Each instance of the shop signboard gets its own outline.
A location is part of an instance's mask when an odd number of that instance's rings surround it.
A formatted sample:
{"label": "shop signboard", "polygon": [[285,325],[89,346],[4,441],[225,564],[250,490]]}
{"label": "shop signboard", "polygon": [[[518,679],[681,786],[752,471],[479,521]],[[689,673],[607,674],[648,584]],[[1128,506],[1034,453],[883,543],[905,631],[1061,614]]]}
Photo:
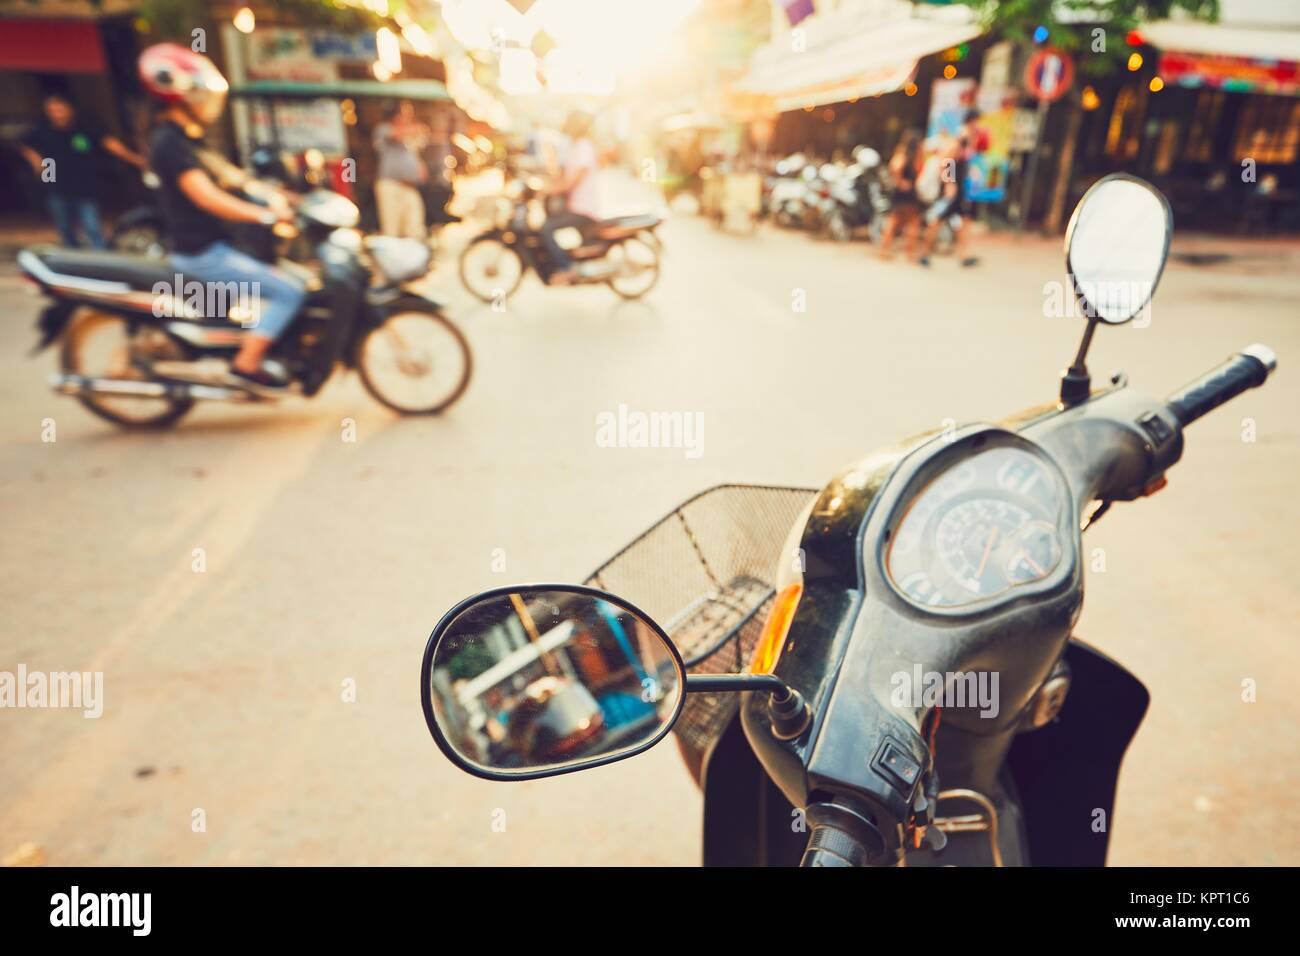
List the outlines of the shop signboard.
{"label": "shop signboard", "polygon": [[275,28],[257,31],[247,38],[249,68],[275,69],[277,64],[321,62],[350,62],[371,63],[377,59],[375,33],[345,34],[332,31]]}
{"label": "shop signboard", "polygon": [[1001,41],[989,47],[984,54],[980,80],[981,90],[1001,90],[1011,86],[1012,44],[1008,41]]}
{"label": "shop signboard", "polygon": [[1011,147],[1011,152],[1028,152],[1034,149],[1037,143],[1038,127],[1038,116],[1036,111],[1031,109],[1015,109],[1012,120]]}
{"label": "shop signboard", "polygon": [[1003,91],[993,90],[982,96],[973,78],[959,78],[950,80],[938,80],[934,82],[927,134],[929,138],[958,135],[970,110],[977,109],[981,114],[977,126],[979,133],[967,165],[966,197],[975,202],[1000,202],[1004,199],[1009,155],[1012,110],[1003,108],[1009,99]]}
{"label": "shop signboard", "polygon": [[967,183],[967,197],[974,202],[1000,203],[1006,199],[1006,187],[1014,134],[1014,123],[1018,94],[1014,89],[981,87],[975,103],[980,114],[977,124],[980,134],[976,149],[969,161]]}
{"label": "shop signboard", "polygon": [[1263,60],[1165,50],[1160,57],[1160,75],[1167,83],[1188,87],[1206,87],[1235,92],[1251,92],[1284,95],[1300,95],[1300,62],[1284,60]]}
{"label": "shop signboard", "polygon": [[974,78],[959,78],[948,80],[936,80],[932,86],[932,95],[927,132],[927,136],[931,138],[944,134],[955,135],[960,131],[965,115],[975,104],[976,84]]}
{"label": "shop signboard", "polygon": [[[323,33],[309,34],[303,30],[273,29],[258,32],[248,38],[246,74],[249,81],[273,80],[325,84],[338,80],[337,61],[349,58],[361,49],[343,35]],[[316,148],[330,158],[346,154],[347,142],[340,104],[337,99],[301,100],[273,100],[257,98],[250,101],[249,110],[253,143],[266,145],[277,143],[280,149],[296,153]]]}

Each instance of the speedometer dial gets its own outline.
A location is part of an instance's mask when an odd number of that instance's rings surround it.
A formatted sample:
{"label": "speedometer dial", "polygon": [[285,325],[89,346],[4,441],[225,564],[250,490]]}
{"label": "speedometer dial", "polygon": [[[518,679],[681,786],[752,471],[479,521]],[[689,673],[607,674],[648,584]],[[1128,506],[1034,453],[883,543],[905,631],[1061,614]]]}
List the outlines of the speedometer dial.
{"label": "speedometer dial", "polygon": [[912,501],[896,529],[886,560],[887,570],[896,587],[915,602],[935,607],[955,607],[988,600],[1013,588],[1046,578],[1059,566],[1063,551],[1056,525],[1063,504],[1059,483],[1045,462],[1030,452],[1003,446],[971,456],[931,481]]}
{"label": "speedometer dial", "polygon": [[935,533],[935,542],[941,564],[957,584],[975,596],[986,596],[999,590],[1003,582],[1002,570],[994,558],[1030,519],[1030,513],[1021,506],[993,498],[970,498],[948,509],[939,521]]}

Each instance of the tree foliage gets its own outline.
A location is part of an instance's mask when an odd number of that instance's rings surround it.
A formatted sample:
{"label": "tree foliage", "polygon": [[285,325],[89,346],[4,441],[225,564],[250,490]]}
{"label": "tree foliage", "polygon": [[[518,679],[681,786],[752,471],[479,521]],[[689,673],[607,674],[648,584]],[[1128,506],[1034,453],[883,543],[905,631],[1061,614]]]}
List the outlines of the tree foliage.
{"label": "tree foliage", "polygon": [[[138,23],[147,24],[148,35],[153,39],[187,41],[193,29],[206,26],[210,22],[224,19],[238,4],[225,8],[203,0],[142,0],[138,12]],[[277,22],[292,26],[329,28],[349,32],[371,29],[381,20],[369,11],[329,0],[276,0],[273,6]],[[259,16],[259,29],[263,24]],[[256,11],[259,5],[251,4]]]}
{"label": "tree foliage", "polygon": [[[1076,58],[1085,71],[1093,74],[1110,72],[1122,64],[1131,51],[1125,41],[1128,32],[1140,28],[1145,23],[1168,18],[1177,9],[1197,18],[1212,21],[1218,19],[1219,0],[1069,0],[961,0],[967,5],[975,9],[982,25],[993,35],[1023,43],[1033,43],[1035,31],[1040,27],[1048,29],[1048,43],[1069,52],[1087,54]],[[1095,30],[1104,30],[1104,49],[1097,49]]]}

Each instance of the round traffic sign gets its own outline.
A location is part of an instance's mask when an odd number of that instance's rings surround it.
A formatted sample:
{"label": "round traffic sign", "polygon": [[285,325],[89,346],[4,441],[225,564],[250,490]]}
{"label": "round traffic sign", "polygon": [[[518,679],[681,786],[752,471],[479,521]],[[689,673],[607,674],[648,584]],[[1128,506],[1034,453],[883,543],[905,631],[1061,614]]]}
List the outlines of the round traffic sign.
{"label": "round traffic sign", "polygon": [[1071,59],[1066,53],[1053,47],[1039,49],[1030,59],[1026,67],[1024,79],[1026,87],[1039,101],[1053,102],[1061,97],[1070,87],[1074,74],[1074,67]]}

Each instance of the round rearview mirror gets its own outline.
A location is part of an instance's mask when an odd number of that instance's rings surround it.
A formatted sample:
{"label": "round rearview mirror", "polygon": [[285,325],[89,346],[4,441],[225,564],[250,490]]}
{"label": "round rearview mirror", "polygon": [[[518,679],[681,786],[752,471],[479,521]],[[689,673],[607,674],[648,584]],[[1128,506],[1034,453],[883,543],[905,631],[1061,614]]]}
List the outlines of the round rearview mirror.
{"label": "round rearview mirror", "polygon": [[1076,295],[1087,319],[1122,325],[1136,316],[1148,305],[1161,275],[1167,256],[1173,228],[1171,209],[1165,197],[1149,183],[1124,173],[1105,177],[1088,190],[1075,209],[1066,234],[1067,267]]}
{"label": "round rearview mirror", "polygon": [[422,666],[422,698],[427,723],[440,748],[455,763],[472,774],[493,779],[528,779],[599,765],[639,753],[657,742],[670,730],[684,703],[685,673],[681,658],[662,629],[635,607],[607,593],[580,586],[540,585],[496,589],[466,600],[443,616],[430,638]]}

